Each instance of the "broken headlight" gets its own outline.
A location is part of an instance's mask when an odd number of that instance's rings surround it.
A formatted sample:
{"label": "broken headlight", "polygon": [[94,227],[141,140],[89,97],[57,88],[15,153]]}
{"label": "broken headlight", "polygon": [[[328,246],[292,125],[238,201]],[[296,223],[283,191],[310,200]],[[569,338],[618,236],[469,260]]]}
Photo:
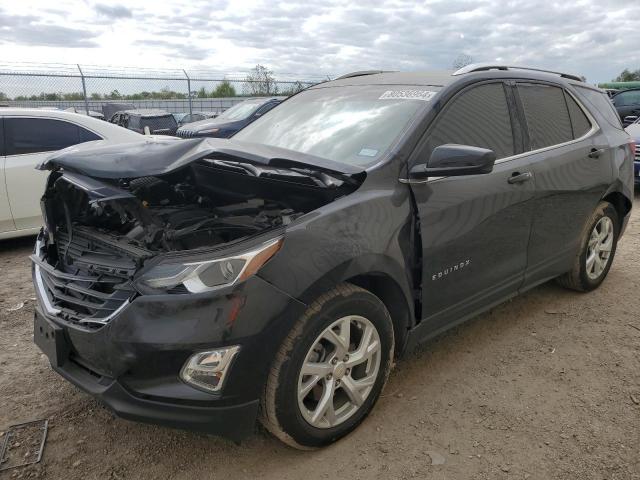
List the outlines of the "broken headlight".
{"label": "broken headlight", "polygon": [[279,238],[268,242],[251,251],[236,255],[206,261],[175,263],[162,263],[152,268],[137,279],[138,283],[153,289],[168,290],[183,285],[190,293],[199,293],[213,290],[243,281],[255,274],[281,247],[283,239]]}

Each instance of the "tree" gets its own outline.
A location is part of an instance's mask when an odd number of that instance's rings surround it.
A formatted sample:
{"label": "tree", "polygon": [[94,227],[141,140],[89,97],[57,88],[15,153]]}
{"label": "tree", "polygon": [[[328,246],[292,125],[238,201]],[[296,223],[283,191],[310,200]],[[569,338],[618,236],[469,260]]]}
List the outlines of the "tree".
{"label": "tree", "polygon": [[122,99],[122,95],[120,93],[117,89],[114,89],[112,92],[105,96],[106,99],[111,99],[113,100]]}
{"label": "tree", "polygon": [[206,91],[205,87],[201,87],[196,93],[195,96],[198,98],[206,98],[209,96],[207,92]]}
{"label": "tree", "polygon": [[228,80],[223,80],[216,88],[212,93],[214,97],[236,97],[236,91],[235,89]]}
{"label": "tree", "polygon": [[0,92],[0,101],[4,101],[9,100],[8,96],[3,92]]}
{"label": "tree", "polygon": [[260,96],[266,96],[278,94],[278,88],[274,77],[273,76],[273,72],[266,67],[259,64],[257,64],[255,68],[250,71],[245,78],[243,90],[251,95]]}
{"label": "tree", "polygon": [[296,81],[287,89],[281,92],[282,95],[287,96],[296,95],[294,94],[298,93],[306,88],[307,87],[300,82],[301,81]]}
{"label": "tree", "polygon": [[462,53],[456,57],[452,63],[452,69],[457,70],[473,63],[474,61],[473,57],[469,55]]}
{"label": "tree", "polygon": [[634,71],[629,71],[628,69],[624,69],[618,77],[617,77],[613,80],[617,82],[640,81],[640,69],[638,69]]}

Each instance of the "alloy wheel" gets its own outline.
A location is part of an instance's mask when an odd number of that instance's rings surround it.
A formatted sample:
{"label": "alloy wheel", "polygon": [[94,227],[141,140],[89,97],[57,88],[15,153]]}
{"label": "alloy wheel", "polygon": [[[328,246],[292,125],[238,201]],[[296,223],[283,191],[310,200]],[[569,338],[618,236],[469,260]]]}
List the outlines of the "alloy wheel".
{"label": "alloy wheel", "polygon": [[378,332],[372,322],[362,316],[350,315],[336,320],[317,337],[307,354],[300,371],[298,382],[298,405],[303,417],[309,424],[317,428],[330,428],[341,424],[356,413],[364,403],[373,389],[380,370],[381,358],[381,344]]}
{"label": "alloy wheel", "polygon": [[613,247],[614,233],[613,222],[609,217],[604,216],[597,222],[592,231],[589,239],[586,260],[586,272],[589,279],[594,280],[598,279],[606,268],[610,260],[611,252]]}

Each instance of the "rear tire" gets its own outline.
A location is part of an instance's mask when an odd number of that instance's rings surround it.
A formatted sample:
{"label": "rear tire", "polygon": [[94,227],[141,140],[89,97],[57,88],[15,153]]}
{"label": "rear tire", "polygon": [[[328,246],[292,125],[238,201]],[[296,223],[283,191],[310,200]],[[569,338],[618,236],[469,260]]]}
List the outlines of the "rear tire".
{"label": "rear tire", "polygon": [[373,407],[380,395],[392,367],[394,344],[393,324],[386,307],[374,294],[354,285],[346,283],[339,285],[313,302],[285,339],[275,359],[268,378],[261,404],[260,420],[267,430],[288,445],[300,449],[314,449],[331,443],[348,434],[358,426]]}
{"label": "rear tire", "polygon": [[620,227],[620,221],[616,210],[609,202],[601,202],[596,209],[585,226],[581,239],[580,250],[575,259],[572,270],[557,278],[557,282],[565,288],[585,292],[593,290],[603,282],[608,273],[615,255]]}

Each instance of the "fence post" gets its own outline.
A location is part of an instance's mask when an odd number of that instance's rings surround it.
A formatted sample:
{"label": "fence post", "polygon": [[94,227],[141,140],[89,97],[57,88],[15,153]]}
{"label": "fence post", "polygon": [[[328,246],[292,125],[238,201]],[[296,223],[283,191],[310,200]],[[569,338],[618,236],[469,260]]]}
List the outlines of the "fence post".
{"label": "fence post", "polygon": [[77,64],[77,67],[80,73],[82,84],[84,100],[86,114],[89,115],[89,111],[87,95],[85,80],[85,78],[81,68],[79,64]]}
{"label": "fence post", "polygon": [[183,68],[183,72],[187,80],[188,93],[189,109],[189,114],[192,114],[192,102],[191,89],[190,78],[185,70]]}

